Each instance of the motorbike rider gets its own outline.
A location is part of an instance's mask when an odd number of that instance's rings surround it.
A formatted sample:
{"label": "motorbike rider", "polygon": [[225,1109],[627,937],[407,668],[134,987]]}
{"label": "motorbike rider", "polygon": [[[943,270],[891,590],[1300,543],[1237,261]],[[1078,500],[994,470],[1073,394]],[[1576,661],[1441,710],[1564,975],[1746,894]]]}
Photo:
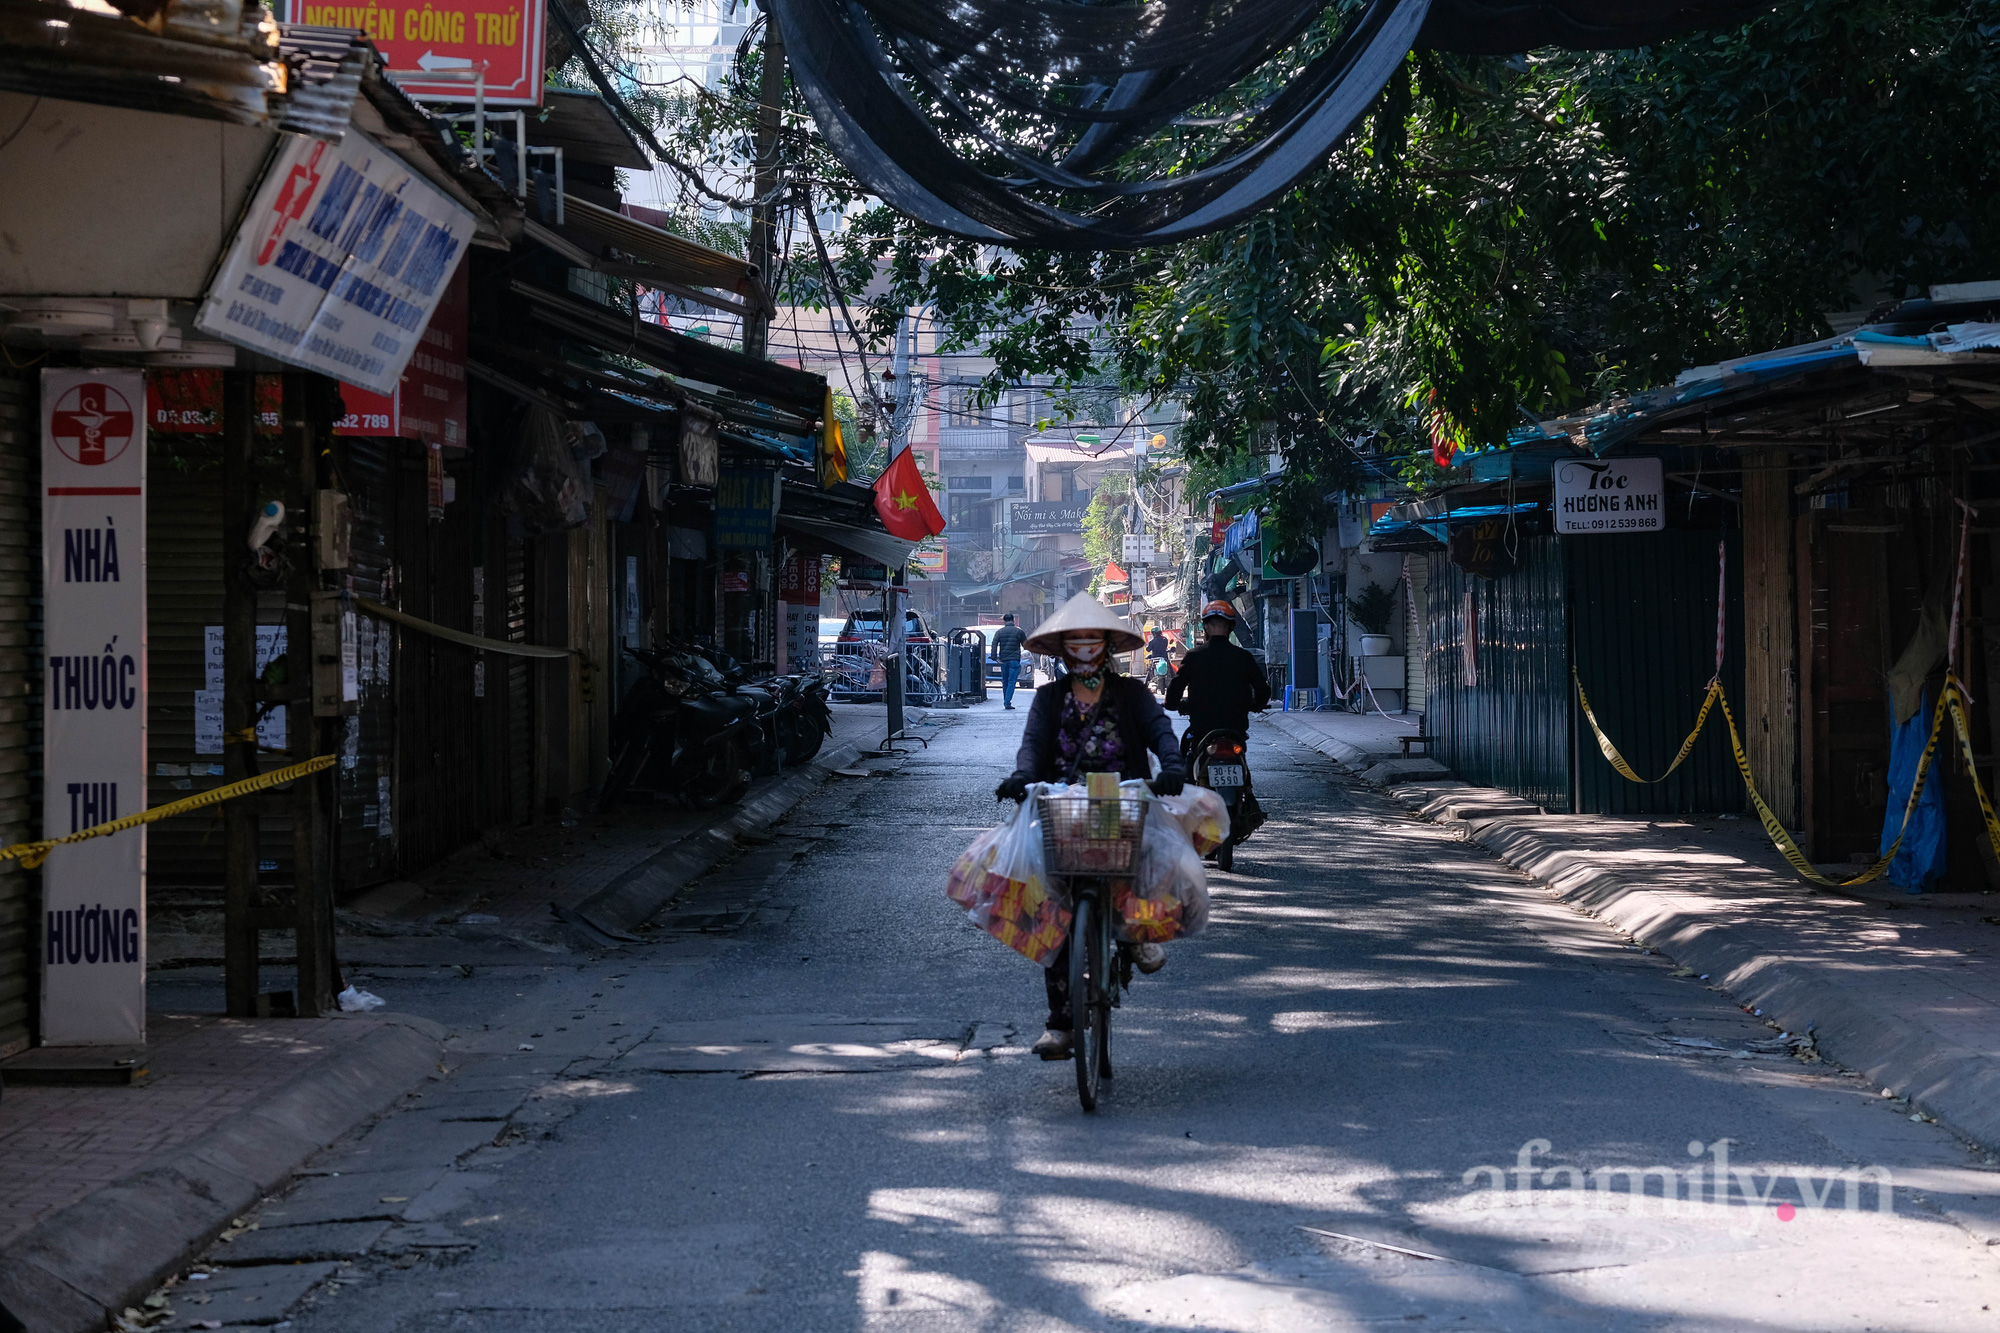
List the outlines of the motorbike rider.
{"label": "motorbike rider", "polygon": [[[1150,786],[1160,796],[1181,792],[1186,769],[1169,720],[1145,683],[1117,673],[1114,656],[1140,647],[1141,639],[1093,595],[1080,592],[1026,640],[1029,651],[1058,657],[1066,671],[1035,690],[1013,773],[995,788],[998,799],[1023,800],[1030,782],[1079,782],[1083,773],[1116,771],[1122,779],[1147,779],[1151,769],[1149,756],[1157,757],[1161,770]],[[1069,990],[1069,947],[1067,943],[1044,972],[1049,1011],[1045,1031],[1031,1049],[1046,1060],[1070,1059],[1072,1018]],[[1155,943],[1131,949],[1138,970],[1151,974],[1165,965],[1165,951]]]}
{"label": "motorbike rider", "polygon": [[[1226,600],[1216,599],[1202,607],[1203,641],[1189,650],[1168,688],[1165,706],[1188,715],[1191,720],[1182,740],[1183,753],[1191,765],[1194,747],[1213,730],[1221,729],[1247,735],[1249,712],[1265,709],[1273,693],[1263,666],[1250,651],[1230,640],[1239,622],[1234,606]],[[1250,814],[1245,834],[1263,821],[1263,814],[1247,784],[1244,792]]]}

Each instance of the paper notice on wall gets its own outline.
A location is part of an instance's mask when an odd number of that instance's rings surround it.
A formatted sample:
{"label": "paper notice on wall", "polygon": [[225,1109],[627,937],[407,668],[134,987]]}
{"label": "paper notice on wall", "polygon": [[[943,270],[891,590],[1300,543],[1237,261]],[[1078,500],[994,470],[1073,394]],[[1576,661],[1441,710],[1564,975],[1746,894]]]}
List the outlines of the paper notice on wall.
{"label": "paper notice on wall", "polygon": [[253,198],[195,321],[199,330],[386,396],[394,391],[474,232],[474,217],[397,156],[351,126],[337,144],[304,136],[287,137]]}
{"label": "paper notice on wall", "polygon": [[[195,711],[195,754],[200,755],[220,755],[224,753],[223,690],[194,691]],[[287,743],[287,709],[279,706],[257,723],[256,736],[259,747],[268,750],[283,750]]]}
{"label": "paper notice on wall", "polygon": [[[199,755],[219,755],[223,753],[223,701],[225,690],[224,651],[224,627],[210,624],[204,627],[204,661],[206,689],[195,692],[195,753]],[[260,678],[273,659],[286,652],[287,627],[283,625],[259,625],[255,627],[255,671]],[[287,708],[280,706],[271,710],[257,725],[257,744],[264,749],[283,750],[287,744]]]}
{"label": "paper notice on wall", "polygon": [[799,605],[783,602],[785,666],[787,671],[811,673],[820,670],[819,621],[819,605]]}

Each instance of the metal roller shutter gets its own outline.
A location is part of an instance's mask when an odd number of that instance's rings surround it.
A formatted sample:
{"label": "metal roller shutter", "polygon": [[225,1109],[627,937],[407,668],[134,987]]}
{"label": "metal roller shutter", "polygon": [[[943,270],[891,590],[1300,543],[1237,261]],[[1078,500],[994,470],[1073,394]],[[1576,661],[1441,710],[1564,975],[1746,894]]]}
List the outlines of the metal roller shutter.
{"label": "metal roller shutter", "polygon": [[[505,685],[507,771],[510,821],[517,826],[535,821],[534,669],[529,659],[510,655],[500,660]],[[530,618],[527,539],[509,522],[505,542],[505,598],[502,637],[512,642],[527,642]]]}
{"label": "metal roller shutter", "polygon": [[[347,718],[338,785],[338,870],[341,890],[350,892],[395,876],[397,820],[393,778],[396,732],[397,629],[389,622],[358,614],[361,702],[357,715]],[[340,481],[352,500],[354,518],[348,588],[352,595],[394,605],[397,583],[392,544],[397,508],[394,456],[399,440],[368,437],[341,437],[336,453]]]}
{"label": "metal roller shutter", "polygon": [[[41,680],[39,442],[37,438],[34,373],[0,364],[0,842],[11,843],[39,835]],[[38,974],[36,917],[41,877],[11,861],[0,865],[0,1057],[18,1052],[31,1042]]]}
{"label": "metal roller shutter", "polygon": [[[486,823],[498,821],[486,811],[490,764],[482,728],[485,701],[474,696],[474,650],[406,629],[400,632],[401,700],[397,782],[400,808],[423,815],[409,819],[399,831],[402,863],[407,871],[431,864],[476,838]],[[430,521],[425,496],[426,475],[420,447],[405,444],[398,461],[399,500],[397,546],[401,576],[399,610],[440,626],[469,632],[472,628],[471,569],[480,562],[478,503],[470,499],[446,507],[442,521]]]}
{"label": "metal roller shutter", "polygon": [[[197,692],[209,689],[206,630],[223,622],[223,520],[216,436],[157,436],[151,440],[148,485],[148,806],[156,806],[222,785],[222,754],[197,752]],[[148,826],[149,930],[168,933],[219,929],[218,920],[188,920],[186,914],[212,914],[221,911],[223,870],[220,806]],[[290,881],[293,859],[290,818],[273,812],[260,819],[259,858],[261,872],[273,882]],[[281,590],[258,595],[259,625],[280,625],[285,614]],[[263,753],[262,769],[275,769],[289,762],[287,754]]]}

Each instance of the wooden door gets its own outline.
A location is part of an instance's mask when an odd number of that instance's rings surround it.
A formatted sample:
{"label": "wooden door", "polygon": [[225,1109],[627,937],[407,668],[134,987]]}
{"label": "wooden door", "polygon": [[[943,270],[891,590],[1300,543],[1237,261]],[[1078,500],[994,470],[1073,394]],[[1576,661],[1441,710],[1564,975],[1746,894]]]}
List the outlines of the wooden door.
{"label": "wooden door", "polygon": [[1814,510],[1799,516],[1798,525],[1803,825],[1802,845],[1815,862],[1837,862],[1877,850],[1887,798],[1889,755],[1886,691],[1888,641],[1888,542],[1898,525],[1886,512],[1851,510]]}

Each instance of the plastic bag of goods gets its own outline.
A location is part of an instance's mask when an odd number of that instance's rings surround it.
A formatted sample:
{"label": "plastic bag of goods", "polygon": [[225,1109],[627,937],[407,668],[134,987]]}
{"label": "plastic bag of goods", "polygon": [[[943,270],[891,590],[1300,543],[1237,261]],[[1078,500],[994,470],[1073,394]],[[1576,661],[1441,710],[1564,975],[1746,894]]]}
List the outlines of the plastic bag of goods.
{"label": "plastic bag of goods", "polygon": [[982,929],[1037,964],[1046,966],[1060,950],[1069,933],[1073,913],[1053,892],[1045,870],[1041,825],[1034,796],[1039,787],[1034,788],[1007,823],[979,835],[956,862],[948,878],[946,893]]}
{"label": "plastic bag of goods", "polygon": [[1205,856],[1214,851],[1226,841],[1230,832],[1230,821],[1226,804],[1217,793],[1207,788],[1189,785],[1179,795],[1158,797],[1159,805],[1172,815],[1189,836],[1198,854]]}
{"label": "plastic bag of goods", "polygon": [[[1170,817],[1163,798],[1156,798],[1142,838],[1136,877],[1129,881],[1116,881],[1113,886],[1113,903],[1120,915],[1119,939],[1135,943],[1154,943],[1199,935],[1208,922],[1209,902],[1205,871],[1200,854],[1178,818]],[[1129,783],[1128,788],[1143,788],[1143,784]]]}

